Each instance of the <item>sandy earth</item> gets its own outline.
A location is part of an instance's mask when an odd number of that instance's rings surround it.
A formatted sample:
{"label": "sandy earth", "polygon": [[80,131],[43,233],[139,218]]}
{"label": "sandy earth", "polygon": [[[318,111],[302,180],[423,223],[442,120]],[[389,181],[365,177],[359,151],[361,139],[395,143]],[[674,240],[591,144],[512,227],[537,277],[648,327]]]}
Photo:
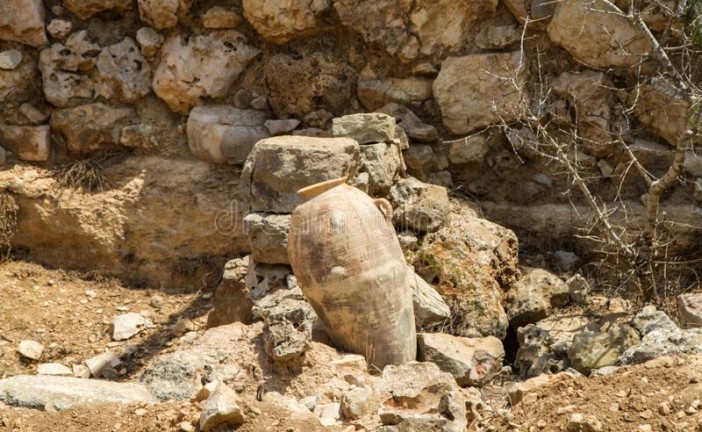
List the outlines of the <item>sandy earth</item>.
{"label": "sandy earth", "polygon": [[[182,316],[191,319],[197,332],[202,332],[211,301],[208,293],[166,293],[148,289],[130,289],[113,280],[92,279],[60,270],[49,270],[38,265],[21,262],[5,262],[0,267],[0,376],[36,373],[36,363],[21,359],[15,349],[21,340],[33,339],[46,346],[41,362],[59,362],[69,366],[111,348],[135,345],[136,350],[120,371],[122,380],[137,380],[145,364],[156,355],[173,351],[181,342],[171,329]],[[496,384],[483,390],[484,396],[493,405],[482,412],[491,430],[543,431],[702,431],[702,357],[659,358],[644,365],[623,368],[611,375],[597,378],[569,378],[545,385],[513,408],[510,414],[498,413],[504,391]],[[193,402],[172,402],[158,405],[106,405],[74,408],[60,412],[46,412],[0,406],[0,431],[164,431],[195,430],[201,409]],[[288,418],[287,413],[252,399],[246,403],[247,422],[236,430],[243,432],[268,431],[304,432],[322,430],[357,430],[352,426],[326,429],[313,423]],[[108,335],[111,318],[125,311],[148,311],[156,326],[125,342],[113,343]],[[583,414],[585,425],[573,426],[572,416]],[[472,425],[468,431],[481,430]],[[235,430],[224,426],[221,430]]]}

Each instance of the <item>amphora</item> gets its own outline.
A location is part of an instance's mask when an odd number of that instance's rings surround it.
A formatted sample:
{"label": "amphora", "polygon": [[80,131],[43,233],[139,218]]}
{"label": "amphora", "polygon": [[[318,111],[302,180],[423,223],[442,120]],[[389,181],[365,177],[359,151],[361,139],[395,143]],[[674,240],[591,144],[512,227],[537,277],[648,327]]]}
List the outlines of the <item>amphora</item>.
{"label": "amphora", "polygon": [[345,184],[346,177],[317,184],[301,189],[297,194],[308,200],[294,210],[290,227],[288,249],[292,267],[301,288],[319,317],[332,340],[339,348],[364,355],[369,364],[380,369],[389,364],[401,364],[416,359],[416,337],[412,298],[408,283],[408,269],[392,223],[392,206],[384,199],[373,199],[358,189]]}

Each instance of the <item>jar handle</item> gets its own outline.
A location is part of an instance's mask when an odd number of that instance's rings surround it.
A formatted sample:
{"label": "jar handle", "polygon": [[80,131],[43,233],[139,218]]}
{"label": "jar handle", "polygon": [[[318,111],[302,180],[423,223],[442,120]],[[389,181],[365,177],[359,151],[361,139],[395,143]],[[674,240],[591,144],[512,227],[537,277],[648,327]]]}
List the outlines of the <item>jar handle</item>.
{"label": "jar handle", "polygon": [[383,198],[379,198],[373,200],[374,205],[379,209],[384,216],[386,221],[389,223],[392,223],[393,213],[393,209],[389,201]]}

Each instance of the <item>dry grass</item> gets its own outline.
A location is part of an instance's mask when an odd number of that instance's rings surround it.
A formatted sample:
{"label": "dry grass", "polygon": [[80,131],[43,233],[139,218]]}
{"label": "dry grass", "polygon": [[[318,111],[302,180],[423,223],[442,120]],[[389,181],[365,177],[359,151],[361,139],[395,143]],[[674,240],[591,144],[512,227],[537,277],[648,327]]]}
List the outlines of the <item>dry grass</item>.
{"label": "dry grass", "polygon": [[100,192],[109,188],[111,184],[103,177],[103,168],[100,162],[92,160],[75,160],[61,167],[54,172],[56,180],[56,187],[60,188],[81,190],[89,192]]}
{"label": "dry grass", "polygon": [[0,193],[0,260],[8,259],[11,246],[11,240],[17,228],[18,216],[18,207],[13,197],[8,193]]}

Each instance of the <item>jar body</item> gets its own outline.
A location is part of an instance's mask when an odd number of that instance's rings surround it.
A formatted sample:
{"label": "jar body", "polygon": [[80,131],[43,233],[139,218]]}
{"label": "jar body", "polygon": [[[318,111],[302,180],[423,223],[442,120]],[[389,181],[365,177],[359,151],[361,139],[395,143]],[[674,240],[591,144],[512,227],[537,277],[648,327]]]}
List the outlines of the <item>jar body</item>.
{"label": "jar body", "polygon": [[288,242],[291,265],[301,288],[315,310],[330,337],[339,348],[366,356],[369,364],[381,369],[388,364],[400,364],[416,359],[416,336],[411,292],[408,283],[407,266],[393,226],[378,208],[375,201],[358,189],[343,184],[326,191],[297,207],[292,217]]}

